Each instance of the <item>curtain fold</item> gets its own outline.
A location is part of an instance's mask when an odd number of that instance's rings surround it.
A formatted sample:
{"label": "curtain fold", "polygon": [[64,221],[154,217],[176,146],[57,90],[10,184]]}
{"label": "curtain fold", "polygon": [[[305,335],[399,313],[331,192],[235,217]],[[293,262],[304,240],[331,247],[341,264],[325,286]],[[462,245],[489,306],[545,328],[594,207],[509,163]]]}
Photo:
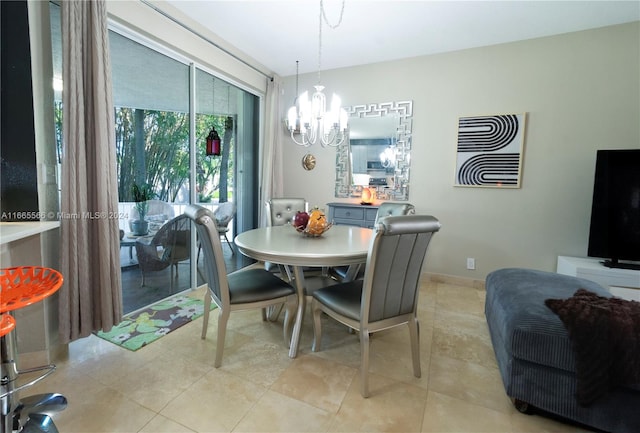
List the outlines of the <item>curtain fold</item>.
{"label": "curtain fold", "polygon": [[265,102],[265,138],[261,158],[262,165],[261,165],[259,221],[261,226],[267,225],[267,216],[265,210],[265,203],[272,197],[282,196],[284,190],[283,187],[283,161],[282,124],[281,120],[283,84],[280,76],[274,76],[273,79],[268,81]]}
{"label": "curtain fold", "polygon": [[59,330],[61,341],[65,343],[90,335],[95,330],[108,330],[122,320],[122,301],[119,245],[118,204],[114,118],[106,4],[104,0],[91,1],[70,0],[61,2],[63,53],[63,105],[64,109],[63,130],[62,190],[61,205],[61,272],[66,280],[59,294]]}

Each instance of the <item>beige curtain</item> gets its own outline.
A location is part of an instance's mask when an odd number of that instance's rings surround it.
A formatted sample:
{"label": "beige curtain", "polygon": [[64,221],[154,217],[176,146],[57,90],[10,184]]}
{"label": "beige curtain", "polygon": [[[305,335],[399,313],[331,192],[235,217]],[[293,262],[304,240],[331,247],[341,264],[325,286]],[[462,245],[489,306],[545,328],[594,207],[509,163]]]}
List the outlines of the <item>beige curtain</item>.
{"label": "beige curtain", "polygon": [[280,77],[274,75],[273,79],[268,81],[265,105],[265,138],[261,156],[262,160],[260,186],[260,222],[261,226],[265,226],[267,222],[267,218],[264,204],[272,197],[282,196],[283,192],[283,171],[282,132],[284,127],[282,123],[281,115],[282,109],[282,93],[283,85]]}
{"label": "beige curtain", "polygon": [[63,105],[64,109],[63,132],[61,247],[61,271],[65,280],[59,299],[60,339],[65,343],[86,336],[99,329],[108,330],[122,319],[122,303],[119,249],[118,196],[116,173],[115,136],[106,6],[105,1],[66,0],[61,2],[63,51]]}

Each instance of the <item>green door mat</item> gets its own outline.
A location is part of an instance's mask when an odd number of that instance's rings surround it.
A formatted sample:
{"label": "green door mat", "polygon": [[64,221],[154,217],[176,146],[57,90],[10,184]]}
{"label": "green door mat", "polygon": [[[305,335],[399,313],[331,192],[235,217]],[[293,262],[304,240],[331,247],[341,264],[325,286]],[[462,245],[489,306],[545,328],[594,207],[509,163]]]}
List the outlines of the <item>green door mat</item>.
{"label": "green door mat", "polygon": [[[99,331],[95,333],[97,336],[124,348],[135,351],[153,342],[186,324],[202,316],[204,312],[204,304],[202,300],[197,299],[186,296],[177,296],[154,304],[144,310],[126,316],[122,322],[107,332]],[[211,306],[212,310],[217,306],[212,302]]]}

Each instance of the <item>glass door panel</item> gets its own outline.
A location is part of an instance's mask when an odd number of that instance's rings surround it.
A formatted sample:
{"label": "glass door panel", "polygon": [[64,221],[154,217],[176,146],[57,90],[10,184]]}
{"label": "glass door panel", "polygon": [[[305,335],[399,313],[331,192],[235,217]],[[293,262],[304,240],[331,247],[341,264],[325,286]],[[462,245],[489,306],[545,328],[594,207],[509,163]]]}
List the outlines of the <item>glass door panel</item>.
{"label": "glass door panel", "polygon": [[125,314],[191,288],[189,235],[190,225],[175,220],[189,201],[189,154],[189,66],[111,30],[110,39],[116,134],[116,144],[119,198],[122,214],[129,217],[119,222],[124,233],[121,243],[125,252],[121,255],[123,296]]}

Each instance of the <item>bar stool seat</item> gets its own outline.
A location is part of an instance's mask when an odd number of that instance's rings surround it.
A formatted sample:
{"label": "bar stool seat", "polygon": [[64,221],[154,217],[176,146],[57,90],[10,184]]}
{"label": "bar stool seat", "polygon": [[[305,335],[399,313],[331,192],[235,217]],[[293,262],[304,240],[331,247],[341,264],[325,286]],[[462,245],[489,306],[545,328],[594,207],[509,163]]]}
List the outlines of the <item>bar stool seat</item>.
{"label": "bar stool seat", "polygon": [[[20,371],[17,367],[17,341],[15,333],[16,323],[11,312],[38,302],[54,294],[62,285],[64,279],[58,271],[45,267],[26,266],[0,269],[0,351],[1,355],[0,390],[0,427],[2,432],[44,432],[57,433],[58,431],[48,414],[60,411],[67,407],[66,397],[56,393],[42,394],[19,398],[18,393],[45,378],[55,370],[55,364]],[[47,370],[34,380],[16,387],[17,377],[22,373],[29,373]]]}

